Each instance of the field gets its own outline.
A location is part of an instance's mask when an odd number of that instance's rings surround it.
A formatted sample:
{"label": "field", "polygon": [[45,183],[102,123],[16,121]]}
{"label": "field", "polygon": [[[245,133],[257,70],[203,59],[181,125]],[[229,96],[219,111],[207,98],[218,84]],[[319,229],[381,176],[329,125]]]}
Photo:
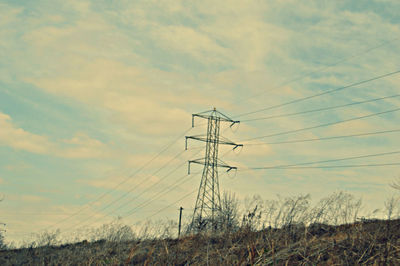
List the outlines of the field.
{"label": "field", "polygon": [[400,219],[396,220],[365,220],[345,225],[333,226],[322,224],[312,224],[306,227],[301,225],[294,225],[284,228],[276,229],[268,227],[257,231],[252,231],[250,227],[242,227],[234,232],[216,233],[212,232],[186,235],[179,239],[139,239],[128,241],[111,241],[103,240],[92,242],[85,241],[73,244],[67,244],[56,246],[51,245],[33,248],[25,248],[0,251],[0,265],[138,265],[282,265],[310,265],[314,264],[329,265],[353,265],[357,264],[378,265],[400,265]]}

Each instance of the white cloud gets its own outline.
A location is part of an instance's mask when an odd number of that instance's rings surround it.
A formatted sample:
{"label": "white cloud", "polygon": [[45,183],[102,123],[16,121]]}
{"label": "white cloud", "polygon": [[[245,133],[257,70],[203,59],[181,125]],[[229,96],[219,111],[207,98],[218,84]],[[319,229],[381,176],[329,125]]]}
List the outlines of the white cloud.
{"label": "white cloud", "polygon": [[[11,147],[17,150],[22,150],[38,154],[48,154],[61,157],[72,158],[96,158],[110,155],[110,151],[105,144],[84,134],[78,134],[71,139],[60,141],[59,143],[52,141],[47,137],[32,133],[16,126],[9,115],[0,112],[0,126],[2,130],[0,132],[0,145]],[[62,143],[68,144],[63,146]]]}
{"label": "white cloud", "polygon": [[[184,110],[184,106],[190,104],[205,104],[210,102],[205,95],[201,95],[201,91],[195,92],[191,96],[190,91],[184,90],[188,85],[182,82],[191,83],[191,79],[182,75],[159,70],[133,67],[114,61],[98,59],[93,62],[79,58],[72,58],[59,62],[64,65],[64,69],[61,75],[57,74],[53,77],[27,78],[26,80],[47,91],[59,96],[68,96],[78,101],[91,106],[105,108],[111,114],[110,118],[115,122],[122,123],[128,127],[147,134],[158,135],[176,131],[184,125],[189,125],[191,114]],[[225,105],[223,101],[214,99],[216,105]],[[78,70],[75,65],[81,65]]]}
{"label": "white cloud", "polygon": [[34,134],[33,134],[15,126],[12,122],[10,116],[0,112],[0,126],[2,130],[0,132],[0,144],[9,146],[18,149],[41,154],[45,154],[54,147],[52,143],[46,137]]}
{"label": "white cloud", "polygon": [[110,151],[107,146],[107,145],[103,143],[98,140],[91,138],[83,133],[79,133],[81,134],[76,134],[73,138],[68,140],[63,141],[68,144],[73,147],[64,148],[59,151],[59,156],[70,158],[98,158],[105,157],[109,156]]}
{"label": "white cloud", "polygon": [[[2,27],[6,25],[16,21],[17,20],[17,16],[23,11],[23,8],[18,8],[12,7],[6,4],[2,3],[0,3],[0,15],[2,18],[0,22],[0,27]],[[2,31],[0,31],[0,32],[4,32]]]}
{"label": "white cloud", "polygon": [[277,51],[275,49],[276,45],[281,43],[286,39],[289,34],[285,29],[248,17],[244,17],[236,18],[230,17],[228,21],[219,21],[215,24],[204,26],[202,28],[215,38],[223,41],[230,48],[229,59],[236,68],[246,72],[260,71],[265,69],[265,62],[269,54]]}
{"label": "white cloud", "polygon": [[22,202],[26,204],[34,204],[36,203],[49,201],[49,199],[45,197],[36,195],[25,194],[21,195],[11,194],[7,194],[6,196],[7,200],[14,201]]}
{"label": "white cloud", "polygon": [[152,32],[154,40],[156,40],[162,46],[167,49],[171,49],[182,52],[194,57],[198,60],[209,64],[227,62],[228,58],[227,50],[219,45],[206,34],[200,32],[192,28],[181,26],[157,26]]}

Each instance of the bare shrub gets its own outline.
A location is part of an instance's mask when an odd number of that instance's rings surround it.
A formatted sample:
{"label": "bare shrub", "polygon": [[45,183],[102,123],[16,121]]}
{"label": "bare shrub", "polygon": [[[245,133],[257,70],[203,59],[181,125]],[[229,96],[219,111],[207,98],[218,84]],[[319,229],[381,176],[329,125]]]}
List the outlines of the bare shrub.
{"label": "bare shrub", "polygon": [[267,225],[270,227],[279,228],[293,225],[294,224],[302,224],[306,222],[308,216],[308,212],[310,207],[310,195],[301,195],[289,197],[282,197],[277,194],[278,200],[267,200],[263,202],[262,207],[262,213],[264,218],[262,221],[263,226]]}
{"label": "bare shrub", "polygon": [[176,221],[172,220],[156,220],[151,226],[150,234],[151,238],[171,238],[175,236],[177,236],[177,231],[178,225]]}
{"label": "bare shrub", "polygon": [[358,199],[349,193],[341,191],[340,192],[336,192],[327,197],[320,200],[311,212],[311,218],[310,222],[315,223],[322,223],[338,225],[341,224],[346,224],[351,222],[356,221],[359,212],[362,204],[361,199]]}
{"label": "bare shrub", "polygon": [[274,216],[275,218],[276,213],[279,208],[279,202],[276,200],[266,200],[264,204],[265,204],[264,214],[265,216],[265,224],[268,224],[269,227],[276,226],[276,224],[272,221],[275,221]]}
{"label": "bare shrub", "polygon": [[30,240],[26,241],[21,245],[29,248],[42,247],[55,246],[61,243],[60,238],[60,231],[58,228],[57,230],[51,231],[45,231],[41,233],[34,234],[32,235]]}
{"label": "bare shrub", "polygon": [[7,244],[6,246],[4,236],[2,231],[0,231],[0,250],[3,250],[7,248]]}
{"label": "bare shrub", "polygon": [[[5,232],[5,228],[4,230],[2,229],[0,229],[0,250],[6,249],[7,248],[7,244],[6,246],[4,236],[3,233]],[[4,196],[2,196],[2,199],[1,197],[0,202],[4,200]],[[0,223],[0,225],[4,226],[4,228],[6,224],[2,223]]]}
{"label": "bare shrub", "polygon": [[398,196],[392,195],[391,197],[387,199],[384,203],[386,214],[387,219],[390,220],[393,218],[395,218],[399,217],[399,209],[400,197]]}
{"label": "bare shrub", "polygon": [[122,224],[119,218],[117,220],[107,224],[102,225],[101,227],[96,229],[92,232],[91,241],[105,240],[111,242],[118,242],[129,241],[135,239],[135,235],[131,227],[127,225]]}
{"label": "bare shrub", "polygon": [[221,205],[221,212],[219,217],[217,218],[219,219],[218,223],[220,224],[221,230],[227,232],[231,232],[237,230],[239,226],[239,220],[238,222],[239,214],[239,202],[235,194],[231,192],[224,192],[223,195]]}
{"label": "bare shrub", "polygon": [[167,220],[163,220],[158,220],[154,221],[148,220],[139,222],[134,225],[135,234],[138,239],[149,239],[170,238],[177,237],[178,222],[169,219]]}
{"label": "bare shrub", "polygon": [[398,178],[398,180],[393,182],[390,186],[398,190],[400,190],[400,178]]}
{"label": "bare shrub", "polygon": [[260,229],[263,224],[262,219],[262,215],[264,208],[264,202],[261,197],[262,196],[256,195],[251,198],[245,198],[245,207],[244,212],[242,218],[242,222],[241,227],[253,231]]}
{"label": "bare shrub", "polygon": [[349,223],[355,221],[361,208],[361,200],[346,192],[340,191],[332,194],[320,200],[316,205],[312,206],[310,202],[311,198],[309,194],[286,197],[282,197],[278,194],[276,199],[263,201],[260,196],[257,195],[251,198],[245,198],[245,209],[242,221],[242,226],[248,227],[252,230],[256,230],[266,226],[277,228],[299,228],[313,223],[326,224],[331,224],[336,225]]}
{"label": "bare shrub", "polygon": [[286,226],[290,226],[294,224],[300,224],[305,222],[307,216],[307,212],[309,207],[309,203],[310,195],[308,194],[306,195],[302,195],[283,198],[285,199],[280,199],[280,207],[278,211],[277,215],[275,219],[275,225],[282,227]]}

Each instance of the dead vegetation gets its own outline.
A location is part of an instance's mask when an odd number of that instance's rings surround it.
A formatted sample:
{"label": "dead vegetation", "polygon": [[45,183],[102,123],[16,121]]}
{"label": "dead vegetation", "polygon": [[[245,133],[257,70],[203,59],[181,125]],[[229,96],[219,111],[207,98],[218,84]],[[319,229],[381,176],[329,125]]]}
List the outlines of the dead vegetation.
{"label": "dead vegetation", "polygon": [[185,235],[178,240],[171,230],[171,226],[166,226],[166,230],[151,234],[147,227],[140,235],[133,232],[131,228],[117,223],[106,225],[93,232],[93,237],[77,243],[60,245],[56,235],[48,233],[40,238],[41,243],[37,242],[18,249],[7,249],[0,252],[0,265],[7,265],[83,265],[225,265],[308,265],[312,264],[343,265],[365,264],[372,265],[400,265],[400,219],[398,219],[398,201],[392,198],[385,202],[387,220],[365,218],[357,219],[361,204],[360,200],[347,193],[337,192],[311,206],[309,194],[266,201],[257,196],[246,200],[244,209],[239,211],[238,202],[233,195],[225,195],[220,220],[221,225],[219,231],[210,231]]}
{"label": "dead vegetation", "polygon": [[116,265],[211,265],[266,265],[270,264],[279,265],[309,264],[350,265],[359,264],[398,265],[400,261],[400,220],[366,220],[346,225],[332,226],[321,224],[313,224],[307,227],[299,226],[278,229],[268,228],[255,232],[243,227],[239,231],[216,234],[211,232],[192,235],[188,235],[180,239],[162,239],[121,241],[115,242],[103,240],[92,242],[83,241],[79,243],[56,246],[48,246],[0,251],[0,265],[44,265],[51,264],[74,265],[80,264],[97,265],[111,264]]}

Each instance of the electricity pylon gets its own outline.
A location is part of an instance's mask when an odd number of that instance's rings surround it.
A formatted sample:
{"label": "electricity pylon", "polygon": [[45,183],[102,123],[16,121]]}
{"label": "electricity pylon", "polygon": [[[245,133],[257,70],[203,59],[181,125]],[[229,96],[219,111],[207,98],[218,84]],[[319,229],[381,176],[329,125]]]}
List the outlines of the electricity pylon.
{"label": "electricity pylon", "polygon": [[215,230],[219,228],[218,220],[221,210],[221,205],[218,175],[218,167],[226,168],[228,172],[233,169],[237,169],[236,167],[228,165],[218,158],[218,152],[219,144],[230,145],[234,146],[233,150],[240,146],[244,146],[241,144],[237,144],[221,136],[220,135],[220,122],[226,122],[231,123],[231,126],[239,122],[231,119],[218,111],[214,108],[213,110],[192,115],[192,127],[194,127],[194,121],[195,117],[203,118],[208,120],[207,129],[207,135],[186,136],[186,150],[187,148],[187,140],[192,139],[205,142],[206,146],[205,157],[200,159],[192,160],[188,161],[188,172],[190,175],[190,164],[192,163],[204,165],[202,176],[199,188],[191,224],[189,228],[190,231],[199,231],[209,229]]}

